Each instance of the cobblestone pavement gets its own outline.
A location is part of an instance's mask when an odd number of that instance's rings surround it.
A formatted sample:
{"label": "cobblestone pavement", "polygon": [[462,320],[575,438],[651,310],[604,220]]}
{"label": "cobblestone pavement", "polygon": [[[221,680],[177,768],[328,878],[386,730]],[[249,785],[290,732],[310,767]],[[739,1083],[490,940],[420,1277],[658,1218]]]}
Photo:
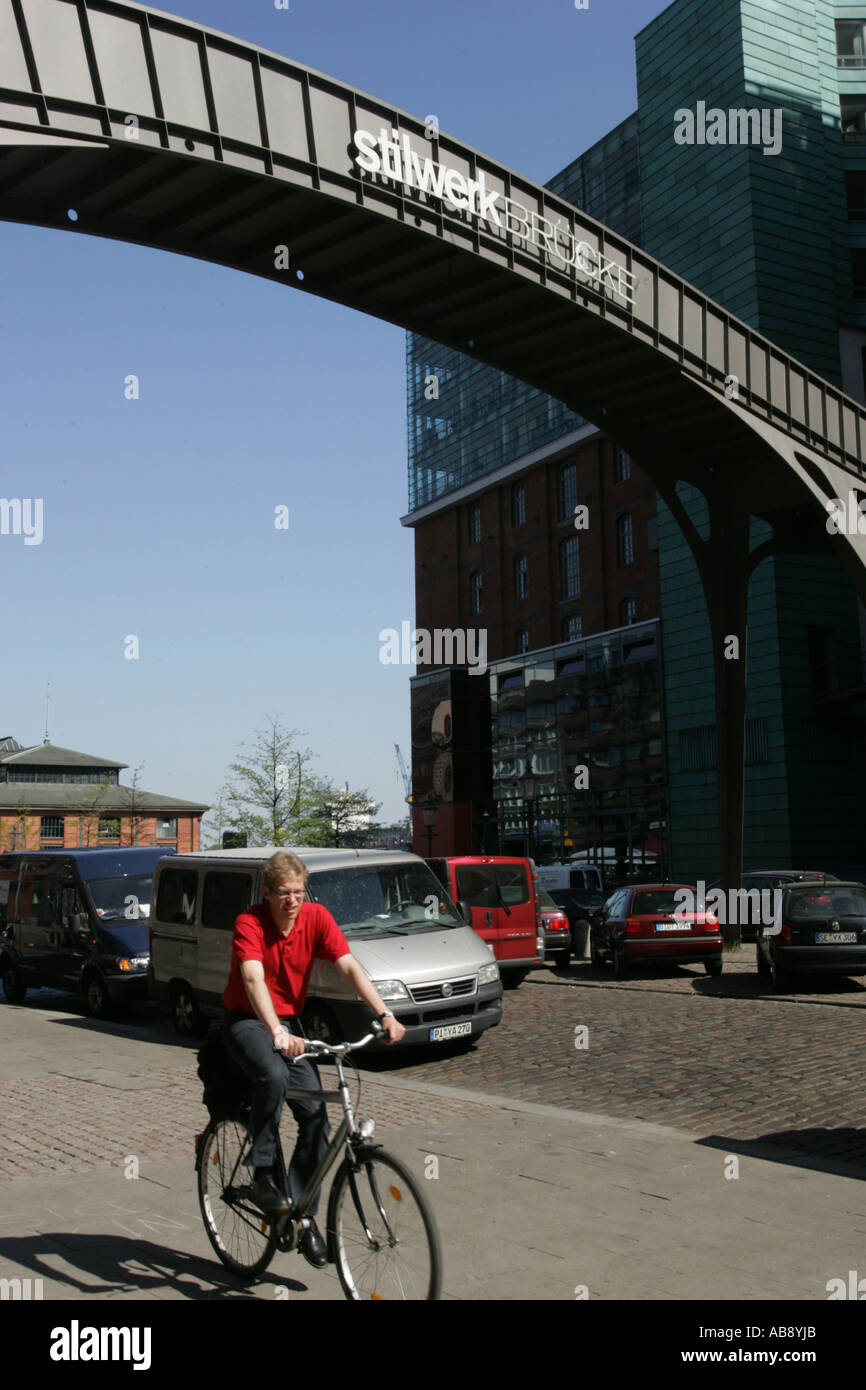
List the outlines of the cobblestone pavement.
{"label": "cobblestone pavement", "polygon": [[[866,1166],[866,1078],[862,1064],[866,987],[852,979],[804,981],[806,992],[776,998],[759,986],[749,948],[740,959],[728,959],[721,979],[710,979],[698,968],[646,969],[622,982],[582,961],[564,972],[549,967],[530,976],[518,990],[506,992],[503,1022],[470,1049],[390,1053],[364,1059],[362,1111],[389,1128],[487,1113],[466,1091],[623,1118],[644,1120],[715,1139],[729,1148],[756,1141]],[[82,1019],[76,1001],[40,990],[20,1009],[0,1006],[0,1182],[38,1172],[82,1173],[101,1164],[118,1164],[131,1154],[170,1159],[191,1152],[192,1134],[206,1123],[192,1047],[176,1044],[169,1021],[151,1005],[138,1006],[123,1023],[98,1024]],[[127,1061],[111,1070],[111,1033],[141,1042],[141,1060]],[[64,1032],[100,1044],[94,1056],[63,1045]],[[18,1042],[34,1030],[41,1042],[29,1060]],[[412,1087],[453,1087],[446,1095]]]}

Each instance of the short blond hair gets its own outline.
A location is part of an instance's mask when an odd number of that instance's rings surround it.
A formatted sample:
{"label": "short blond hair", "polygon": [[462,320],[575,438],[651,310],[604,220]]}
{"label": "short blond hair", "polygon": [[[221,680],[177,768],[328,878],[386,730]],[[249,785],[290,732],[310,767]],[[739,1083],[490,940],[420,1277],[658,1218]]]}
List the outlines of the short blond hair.
{"label": "short blond hair", "polygon": [[290,876],[297,876],[301,877],[306,888],[309,875],[309,870],[302,860],[295,855],[287,852],[279,851],[271,856],[266,863],[263,872],[263,886],[271,891],[276,889],[282,882]]}

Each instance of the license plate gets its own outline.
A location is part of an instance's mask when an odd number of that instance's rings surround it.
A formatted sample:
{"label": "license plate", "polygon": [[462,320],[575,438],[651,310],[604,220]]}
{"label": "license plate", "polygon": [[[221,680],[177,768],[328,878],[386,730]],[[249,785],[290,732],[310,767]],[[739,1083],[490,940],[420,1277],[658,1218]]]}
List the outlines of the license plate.
{"label": "license plate", "polygon": [[665,932],[690,931],[690,924],[672,923],[674,922],[664,923],[657,923],[654,924],[656,932]]}
{"label": "license plate", "polygon": [[856,944],[858,940],[858,934],[855,932],[835,932],[833,933],[816,933],[815,939],[817,944],[831,944],[835,943],[844,944]]}
{"label": "license plate", "polygon": [[429,1032],[429,1041],[446,1041],[458,1037],[470,1035],[472,1027],[471,1022],[466,1022],[436,1027],[432,1027]]}

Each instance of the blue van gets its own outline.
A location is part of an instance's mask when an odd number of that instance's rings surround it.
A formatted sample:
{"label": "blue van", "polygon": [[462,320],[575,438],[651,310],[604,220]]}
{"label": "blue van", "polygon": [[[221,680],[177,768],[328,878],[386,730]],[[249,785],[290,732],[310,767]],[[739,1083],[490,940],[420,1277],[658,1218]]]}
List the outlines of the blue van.
{"label": "blue van", "polygon": [[48,987],[83,994],[86,1012],[93,1017],[103,1017],[111,1006],[148,998],[149,924],[152,879],[157,861],[172,851],[159,846],[65,849],[0,853],[0,977],[8,1003],[21,1004],[29,988]]}

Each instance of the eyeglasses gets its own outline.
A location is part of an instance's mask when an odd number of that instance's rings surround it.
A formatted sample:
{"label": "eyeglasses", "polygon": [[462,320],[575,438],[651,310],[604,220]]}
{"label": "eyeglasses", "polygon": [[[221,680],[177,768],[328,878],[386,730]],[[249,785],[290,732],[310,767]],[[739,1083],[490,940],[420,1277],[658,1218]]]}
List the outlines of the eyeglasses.
{"label": "eyeglasses", "polygon": [[294,890],[284,890],[278,893],[274,894],[276,901],[282,904],[288,902],[294,898],[298,898],[303,899],[305,894],[305,888]]}

